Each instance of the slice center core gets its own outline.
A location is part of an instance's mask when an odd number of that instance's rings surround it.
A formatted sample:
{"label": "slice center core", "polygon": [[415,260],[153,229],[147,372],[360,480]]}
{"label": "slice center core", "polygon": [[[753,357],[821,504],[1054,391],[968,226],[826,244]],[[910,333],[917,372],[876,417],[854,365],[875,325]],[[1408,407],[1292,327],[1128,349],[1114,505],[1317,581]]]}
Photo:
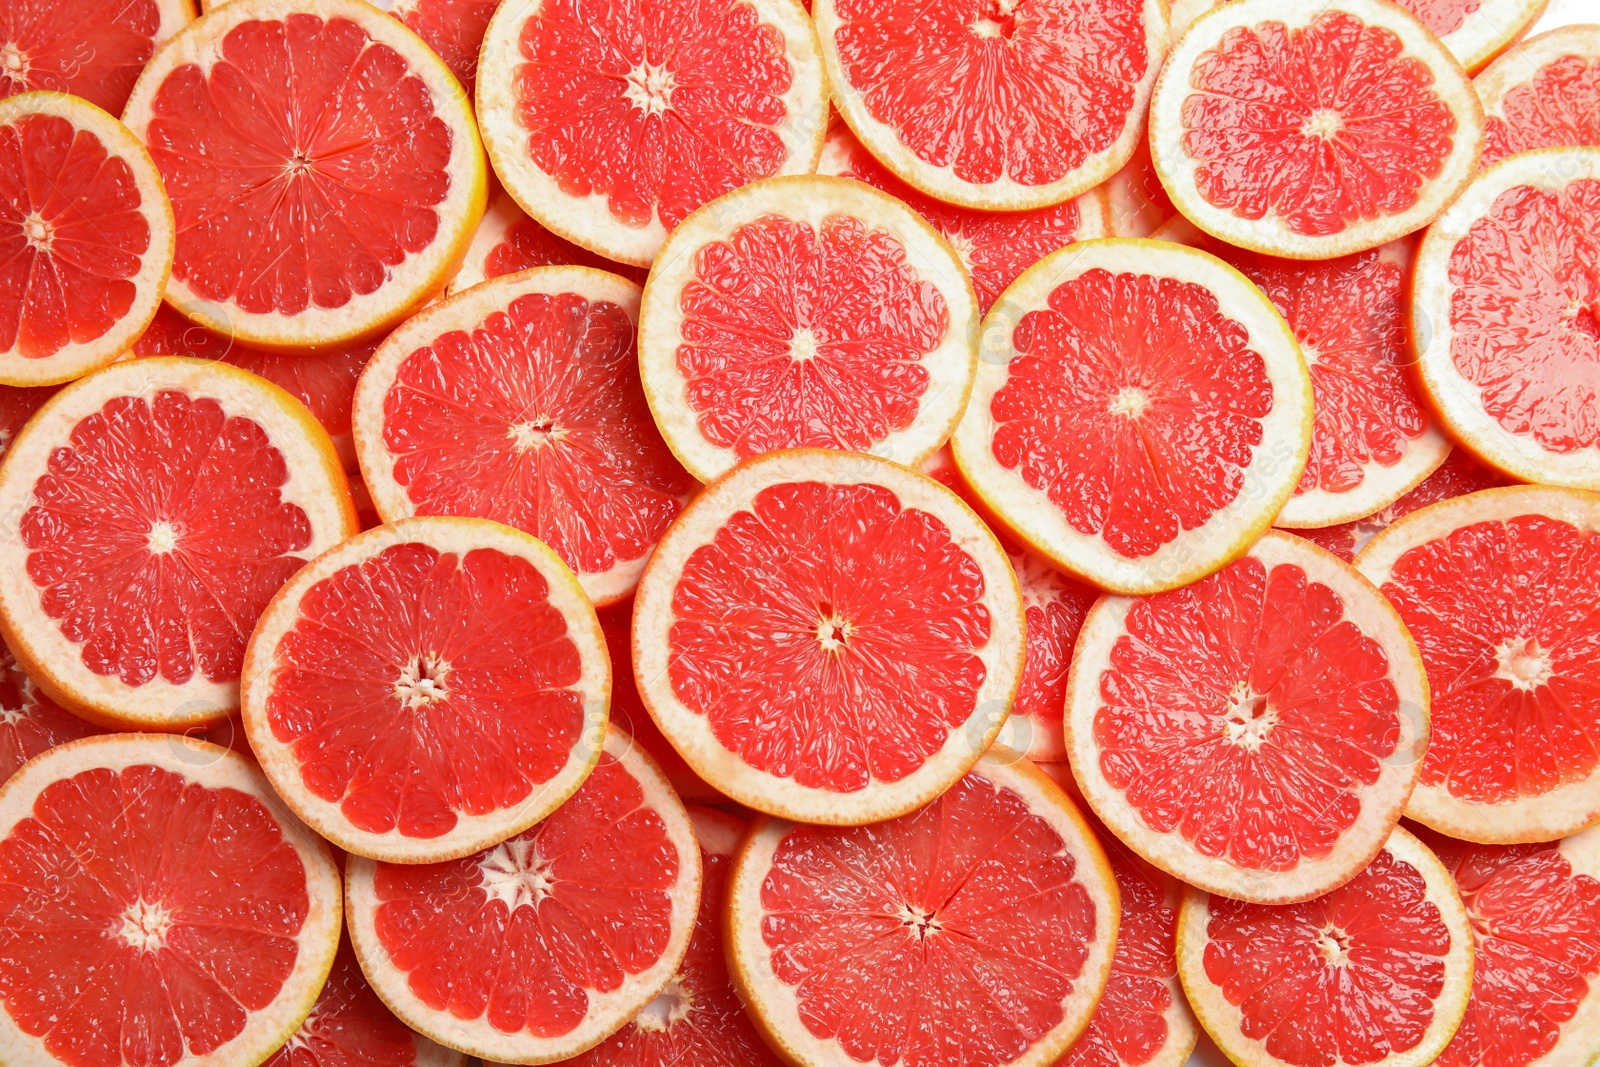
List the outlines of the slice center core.
{"label": "slice center core", "polygon": [[624,95],[633,105],[647,115],[661,115],[670,109],[672,93],[675,87],[675,81],[670,71],[663,65],[655,65],[645,60],[627,74]]}
{"label": "slice center core", "polygon": [[1352,940],[1348,934],[1334,926],[1328,926],[1322,930],[1316,941],[1317,950],[1327,964],[1332,967],[1343,967],[1348,965]]}
{"label": "slice center core", "polygon": [[1330,108],[1320,108],[1311,112],[1301,127],[1300,132],[1302,136],[1328,141],[1333,139],[1343,128],[1342,119],[1338,112]]}
{"label": "slice center core", "polygon": [[638,1029],[645,1032],[664,1032],[688,1016],[693,1008],[693,994],[684,984],[681,975],[675,975],[662,992],[639,1012],[634,1021]]}
{"label": "slice center core", "polygon": [[942,925],[932,910],[908,903],[902,905],[896,916],[916,941],[925,941],[942,931]]}
{"label": "slice center core", "polygon": [[53,237],[53,227],[37,212],[32,212],[24,218],[22,228],[24,236],[30,247],[39,252],[48,252],[51,246]]}
{"label": "slice center core", "polygon": [[1526,691],[1531,690],[1547,682],[1552,672],[1548,650],[1542,649],[1535,638],[1511,637],[1502,642],[1496,652],[1498,665],[1496,676],[1510,682],[1514,687]]}
{"label": "slice center core", "polygon": [[537,853],[531,840],[515,838],[497,845],[480,864],[480,886],[491,901],[499,901],[512,911],[524,906],[535,907],[551,895],[555,880],[550,868]]}
{"label": "slice center core", "polygon": [[1119,390],[1112,399],[1108,409],[1110,414],[1136,420],[1146,411],[1149,405],[1149,396],[1143,389],[1130,386]]}
{"label": "slice center core", "polygon": [[153,523],[147,538],[147,543],[150,553],[161,555],[169,553],[176,549],[177,535],[174,525],[164,520]]}
{"label": "slice center core", "polygon": [[836,612],[830,604],[819,604],[820,619],[815,630],[816,639],[824,651],[832,653],[844,648],[848,639],[855,633],[855,627]]}
{"label": "slice center core", "polygon": [[445,683],[450,670],[449,663],[436,653],[428,652],[411,658],[403,667],[395,684],[395,696],[406,709],[414,709],[432,702],[447,700],[449,693]]}
{"label": "slice center core", "polygon": [[0,67],[8,76],[21,77],[25,75],[29,65],[25,56],[18,45],[14,42],[7,42],[4,46],[0,46]]}
{"label": "slice center core", "polygon": [[794,361],[803,363],[815,358],[818,354],[819,342],[814,332],[808,328],[801,327],[796,329],[790,341],[789,354]]}
{"label": "slice center core", "polygon": [[148,902],[140,898],[123,912],[121,925],[117,932],[121,939],[140,952],[155,952],[164,948],[167,933],[172,924],[170,913],[158,902]]}
{"label": "slice center core", "polygon": [[984,15],[977,18],[970,26],[972,32],[981,39],[1010,39],[1015,32],[1015,19],[1014,10],[1017,0],[997,0]]}
{"label": "slice center core", "polygon": [[517,452],[524,453],[532,449],[546,447],[559,441],[565,434],[563,430],[555,425],[554,420],[546,416],[538,416],[533,419],[513,424],[509,427],[507,435],[513,442]]}
{"label": "slice center core", "polygon": [[1227,699],[1227,708],[1224,714],[1223,734],[1226,739],[1251,752],[1257,751],[1266,740],[1277,720],[1277,713],[1268,706],[1266,696],[1253,693],[1246,681],[1239,681],[1232,687]]}

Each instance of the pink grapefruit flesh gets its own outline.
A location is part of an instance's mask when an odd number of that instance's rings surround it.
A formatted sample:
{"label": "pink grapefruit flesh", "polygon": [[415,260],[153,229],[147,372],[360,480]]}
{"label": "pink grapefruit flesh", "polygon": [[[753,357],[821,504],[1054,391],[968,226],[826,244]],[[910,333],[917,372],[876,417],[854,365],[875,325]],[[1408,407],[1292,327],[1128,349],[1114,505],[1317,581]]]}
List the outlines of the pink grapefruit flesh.
{"label": "pink grapefruit flesh", "polygon": [[1600,146],[1600,25],[1570,25],[1531,37],[1515,45],[1473,80],[1487,114],[1483,160],[1485,167],[1525,150],[1568,145]]}
{"label": "pink grapefruit flesh", "polygon": [[649,272],[637,267],[613,262],[563,238],[528,217],[508,194],[501,192],[492,199],[468,250],[460,270],[450,284],[449,291],[453,294],[485,280],[539,266],[574,265],[587,266],[617,274],[642,286]]}
{"label": "pink grapefruit flesh", "polygon": [[1530,28],[1547,7],[1548,0],[1397,0],[1450,50],[1468,71],[1476,72]]}
{"label": "pink grapefruit flesh", "polygon": [[138,76],[158,46],[194,17],[193,5],[185,0],[17,0],[0,9],[0,97],[38,90],[74,94],[113,114],[120,112]]}
{"label": "pink grapefruit flesh", "polygon": [[21,670],[9,651],[0,646],[0,784],[4,783],[27,761],[55,746],[100,732],[96,727],[64,710],[40,690]]}

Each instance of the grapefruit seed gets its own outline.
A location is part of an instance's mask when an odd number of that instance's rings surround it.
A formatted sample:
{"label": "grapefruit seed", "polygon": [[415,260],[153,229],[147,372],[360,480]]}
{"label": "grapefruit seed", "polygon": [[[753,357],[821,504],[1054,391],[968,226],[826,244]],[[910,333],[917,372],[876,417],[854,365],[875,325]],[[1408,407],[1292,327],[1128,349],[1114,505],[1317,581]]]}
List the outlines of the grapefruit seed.
{"label": "grapefruit seed", "polygon": [[1570,145],[1600,146],[1600,111],[1595,102],[1600,99],[1600,27],[1592,25],[1569,25],[1532,37],[1515,45],[1473,80],[1487,114],[1483,162],[1486,167],[1516,153],[1540,148]]}

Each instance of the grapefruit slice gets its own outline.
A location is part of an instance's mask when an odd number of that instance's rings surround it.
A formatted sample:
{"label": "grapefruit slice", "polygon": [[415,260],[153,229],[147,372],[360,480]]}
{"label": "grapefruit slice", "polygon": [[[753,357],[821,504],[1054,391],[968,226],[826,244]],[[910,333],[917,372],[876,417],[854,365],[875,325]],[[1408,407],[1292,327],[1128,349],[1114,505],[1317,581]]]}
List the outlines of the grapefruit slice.
{"label": "grapefruit slice", "polygon": [[419,518],[398,521],[349,539],[300,569],[263,612],[246,651],[241,703],[250,746],[287,804],[323,836],[348,852],[396,863],[430,863],[469,855],[528,828],[571,797],[597,761],[610,689],[610,672],[599,624],[575,577],[547,546],[518,531],[483,519]]}
{"label": "grapefruit slice", "polygon": [[1600,630],[1600,497],[1554,488],[1521,486],[1480,491],[1415,511],[1374,537],[1356,558],[1356,565],[1394,604],[1421,651],[1430,682],[1433,734],[1406,814],[1454,838],[1487,843],[1514,843],[1560,839],[1600,820],[1600,660],[1593,652]]}
{"label": "grapefruit slice", "polygon": [[962,475],[1002,523],[1056,565],[1104,589],[1139,594],[1174,588],[1201,578],[1242,554],[1271,524],[1301,477],[1312,431],[1312,387],[1294,337],[1271,302],[1243,276],[1210,254],[1162,241],[1108,238],[1063,249],[1031,268],[1001,297],[984,322],[984,350],[970,401],[951,442]]}
{"label": "grapefruit slice", "polygon": [[754,809],[803,821],[855,825],[894,817],[927,803],[967,772],[994,739],[1015,696],[1024,660],[1023,607],[1012,568],[998,542],[961,498],[927,477],[875,457],[808,449],[773,453],[747,462],[700,493],[662,538],[639,585],[633,619],[634,669],[641,697],[665,736],[697,773],[720,792]]}
{"label": "grapefruit slice", "polygon": [[158,46],[195,16],[187,0],[14,0],[0,10],[0,98],[37,90],[73,94],[113,114],[120,113],[134,82]]}
{"label": "grapefruit slice", "polygon": [[262,775],[242,756],[187,738],[121,734],[87,738],[54,748],[16,773],[0,792],[0,957],[0,1059],[17,1067],[96,1067],[119,1064],[183,1067],[259,1063],[292,1036],[315,1002],[336,954],[341,918],[339,873],[321,842],[281,809]]}
{"label": "grapefruit slice", "polygon": [[1473,975],[1473,932],[1467,914],[1446,867],[1415,837],[1397,827],[1379,852],[1347,884],[1313,900],[1277,907],[1225,899],[1190,888],[1181,910],[1177,938],[1178,967],[1185,992],[1200,1023],[1225,1054],[1241,1067],[1325,1067],[1334,1063],[1397,1067],[1427,1067],[1447,1045],[1466,1012]]}
{"label": "grapefruit slice", "polygon": [[0,458],[4,455],[33,413],[58,391],[56,387],[14,387],[0,385]]}
{"label": "grapefruit slice", "polygon": [[483,852],[445,863],[403,866],[352,857],[345,886],[349,932],[364,973],[382,1000],[408,1025],[447,1046],[490,1060],[537,1064],[566,1059],[601,1042],[662,993],[683,962],[695,923],[702,883],[699,852],[690,818],[658,770],[625,734],[611,730],[593,772],[571,799],[537,825]]}
{"label": "grapefruit slice", "polygon": [[1484,119],[1481,105],[1459,62],[1412,15],[1384,0],[1342,0],[1310,6],[1287,0],[1246,0],[1199,15],[1168,58],[1151,103],[1150,138],[1153,163],[1177,209],[1201,229],[1233,245],[1287,258],[1325,259],[1378,247],[1429,224],[1455,196],[1477,169]]}
{"label": "grapefruit slice", "polygon": [[173,213],[151,157],[119,121],[85,101],[59,93],[34,91],[0,100],[0,385],[37,386],[70,381],[114,360],[138,337],[157,310],[173,259]]}
{"label": "grapefruit slice", "polygon": [[498,5],[498,0],[391,0],[386,9],[420,37],[446,64],[462,86],[469,100],[474,92],[476,71],[481,45],[491,17]]}
{"label": "grapefruit slice", "polygon": [[1146,598],[1106,597],[1092,608],[1079,635],[1068,684],[1065,734],[1074,774],[1092,809],[1120,839],[1148,861],[1186,882],[1222,896],[1271,904],[1308,900],[1344,883],[1373,858],[1398,820],[1418,778],[1418,759],[1428,743],[1428,680],[1421,660],[1398,615],[1354,568],[1301,539],[1273,531],[1231,566],[1189,587]]}
{"label": "grapefruit slice", "polygon": [[1070,200],[1103,182],[1128,161],[1142,133],[1145,109],[1168,42],[1165,6],[1160,0],[960,0],[936,6],[902,0],[818,0],[813,11],[836,107],[865,146],[900,178],[938,200],[984,210],[1026,210]]}
{"label": "grapefruit slice", "polygon": [[1590,830],[1557,843],[1504,846],[1466,844],[1423,830],[1417,831],[1454,877],[1470,917],[1476,946],[1472,992],[1464,1021],[1437,1063],[1439,1067],[1588,1067],[1600,1045],[1600,992],[1594,979],[1600,974],[1600,830]]}
{"label": "grapefruit slice", "polygon": [[666,442],[693,475],[707,482],[752,456],[782,448],[817,447],[872,453],[913,467],[945,443],[966,402],[975,364],[979,316],[972,284],[952,247],[911,207],[859,182],[824,176],[796,176],[753,183],[709,204],[675,229],[654,268],[641,306],[639,356],[645,393]]}
{"label": "grapefruit slice", "polygon": [[250,345],[289,350],[349,344],[380,334],[442,290],[458,266],[485,207],[486,167],[470,105],[443,61],[398,21],[357,0],[246,0],[219,5],[180,32],[152,59],[129,98],[123,119],[152,152],[177,216],[177,252],[167,293],[169,302],[202,325]]}
{"label": "grapefruit slice", "polygon": [[[1109,235],[1121,237],[1150,237],[1160,225],[1174,216],[1175,210],[1154,169],[1147,140],[1141,138],[1130,161],[1108,179],[1104,187],[1108,199]],[[1174,21],[1174,36],[1179,32]]]}
{"label": "grapefruit slice", "polygon": [[612,260],[648,268],[669,232],[702,205],[754,179],[813,171],[826,127],[827,94],[814,28],[794,0],[728,0],[658,9],[634,0],[594,9],[572,0],[499,7],[483,41],[476,108],[496,175],[525,212],[558,235]]}
{"label": "grapefruit slice", "polygon": [[1600,48],[1600,25],[1568,25],[1531,37],[1515,45],[1473,80],[1487,115],[1483,161],[1486,167],[1514,154],[1540,148],[1568,145],[1600,145]]}
{"label": "grapefruit slice", "polygon": [[1096,188],[1075,199],[1029,211],[987,212],[940,202],[906,184],[869,154],[841,120],[834,116],[817,170],[821,174],[858,179],[908,204],[929,222],[957,253],[972,279],[980,313],[985,313],[1002,292],[1026,269],[1045,255],[1075,241],[1107,236],[1107,188]]}
{"label": "grapefruit slice", "polygon": [[736,987],[769,1044],[798,1067],[851,1067],[859,1063],[1033,1067],[1052,1064],[1085,1029],[1108,983],[1118,930],[1118,888],[1100,843],[1064,794],[1027,762],[986,759],[922,810],[870,827],[826,827],[762,818],[745,840],[730,877],[727,911],[728,954]]}
{"label": "grapefruit slice", "polygon": [[1483,172],[1427,233],[1420,247],[1412,284],[1411,332],[1422,390],[1451,434],[1481,460],[1519,480],[1600,490],[1600,284],[1595,273],[1594,235],[1600,226],[1600,148],[1545,148],[1508,159]]}
{"label": "grapefruit slice", "polygon": [[1549,0],[1397,0],[1401,5],[1417,17],[1461,63],[1468,72],[1476,72],[1528,30],[1545,10]]}
{"label": "grapefruit slice", "polygon": [[486,280],[538,266],[576,265],[591,267],[617,274],[642,286],[648,271],[610,261],[564,239],[528,217],[508,194],[501,192],[492,199],[469,247],[461,268],[449,285],[451,295]]}
{"label": "grapefruit slice", "polygon": [[301,403],[267,381],[220,363],[166,356],[114,364],[65,388],[40,409],[15,439],[0,470],[0,536],[19,549],[0,555],[0,629],[25,671],[63,708],[113,728],[176,730],[223,718],[238,708],[240,671],[250,630],[274,593],[303,563],[356,531],[348,487],[330,438]]}
{"label": "grapefruit slice", "polygon": [[545,267],[489,281],[428,308],[397,329],[376,352],[357,385],[353,417],[358,458],[379,515],[389,522],[415,514],[478,516],[513,525],[545,541],[574,571],[596,605],[616,602],[630,594],[656,541],[696,487],[660,438],[639,382],[635,343],[640,289],[621,278],[586,267]]}
{"label": "grapefruit slice", "polygon": [[9,650],[0,644],[0,786],[27,761],[53,747],[101,732],[93,725],[62,709],[39,689],[21,670]]}

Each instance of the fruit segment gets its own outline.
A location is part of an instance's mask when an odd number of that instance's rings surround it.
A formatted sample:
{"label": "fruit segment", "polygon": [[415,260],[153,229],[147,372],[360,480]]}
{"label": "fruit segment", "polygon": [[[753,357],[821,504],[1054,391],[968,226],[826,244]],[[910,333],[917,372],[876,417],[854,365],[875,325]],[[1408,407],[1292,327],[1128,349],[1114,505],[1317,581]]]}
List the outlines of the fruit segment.
{"label": "fruit segment", "polygon": [[1487,116],[1483,162],[1486,167],[1514,154],[1545,147],[1600,145],[1600,26],[1572,24],[1524,40],[1505,53],[1473,80]]}
{"label": "fruit segment", "polygon": [[0,57],[0,98],[31,91],[48,91],[75,95],[113,114],[120,112],[141,72],[158,46],[195,17],[190,0],[128,0],[107,5],[102,0],[13,0],[0,10],[0,42],[5,42]]}
{"label": "fruit segment", "polygon": [[1549,0],[1399,0],[1400,4],[1417,17],[1461,63],[1470,72],[1476,72],[1526,31],[1546,8]]}
{"label": "fruit segment", "polygon": [[642,286],[649,272],[642,269],[608,260],[559,236],[528,217],[508,194],[501,192],[492,199],[469,247],[461,268],[450,283],[449,292],[453,294],[482,281],[534,267],[565,265],[587,266],[619,275]]}
{"label": "fruit segment", "polygon": [[0,785],[4,783],[27,761],[53,747],[101,732],[95,726],[62,709],[46,695],[21,671],[10,651],[0,644]]}

